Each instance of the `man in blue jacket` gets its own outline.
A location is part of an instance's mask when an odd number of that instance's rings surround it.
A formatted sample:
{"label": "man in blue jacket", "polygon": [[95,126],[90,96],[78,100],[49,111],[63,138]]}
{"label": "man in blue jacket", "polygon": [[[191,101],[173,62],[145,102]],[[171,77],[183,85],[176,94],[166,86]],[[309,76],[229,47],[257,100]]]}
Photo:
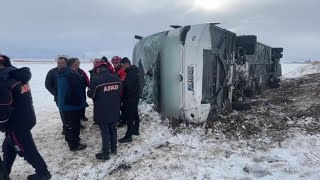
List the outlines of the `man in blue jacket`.
{"label": "man in blue jacket", "polygon": [[94,102],[94,115],[99,125],[101,131],[103,146],[101,153],[96,154],[97,159],[105,160],[109,160],[110,148],[111,150],[111,154],[117,154],[117,133],[116,124],[119,118],[120,105],[121,99],[121,84],[120,80],[117,76],[110,73],[108,69],[108,63],[101,61],[99,61],[94,64],[94,68],[96,75],[94,78],[92,78],[90,86],[89,85],[88,97],[92,98]]}
{"label": "man in blue jacket", "polygon": [[58,105],[59,109],[62,113],[65,121],[66,127],[65,139],[68,143],[69,147],[71,151],[76,151],[85,149],[87,146],[84,144],[80,144],[80,120],[81,110],[88,106],[85,99],[84,95],[82,91],[83,87],[82,86],[82,81],[77,71],[77,64],[78,58],[71,58],[67,60],[67,68],[61,68],[58,73]]}
{"label": "man in blue jacket", "polygon": [[29,68],[24,68],[18,69],[12,66],[8,57],[0,55],[0,127],[6,134],[2,147],[3,151],[3,162],[7,175],[9,175],[17,154],[24,159],[35,168],[37,174],[29,175],[27,179],[30,180],[47,180],[51,178],[51,176],[46,164],[36,147],[30,130],[36,125],[36,118],[34,110],[30,88],[28,81],[31,79],[31,74]]}

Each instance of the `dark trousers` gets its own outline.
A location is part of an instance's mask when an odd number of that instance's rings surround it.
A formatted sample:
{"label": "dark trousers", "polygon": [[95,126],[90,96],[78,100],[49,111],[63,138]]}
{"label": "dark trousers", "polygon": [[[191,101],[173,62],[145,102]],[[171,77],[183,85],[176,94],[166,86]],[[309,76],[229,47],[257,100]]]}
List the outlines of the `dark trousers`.
{"label": "dark trousers", "polygon": [[66,142],[67,141],[70,148],[71,149],[78,147],[79,145],[80,137],[79,139],[80,131],[80,111],[78,110],[74,111],[66,111],[62,112],[64,117],[66,129],[65,138]]}
{"label": "dark trousers", "polygon": [[140,123],[138,111],[138,102],[128,102],[123,104],[123,110],[122,108],[123,116],[124,120],[127,122],[127,126],[126,137],[131,137],[134,132],[139,132],[139,123]]}
{"label": "dark trousers", "polygon": [[86,117],[85,114],[86,108],[85,108],[81,110],[80,111],[80,118],[85,117]]}
{"label": "dark trousers", "polygon": [[[95,113],[93,113],[93,120],[95,124],[98,124],[98,122],[96,118]],[[95,102],[93,100],[93,105],[95,108]]]}
{"label": "dark trousers", "polygon": [[0,180],[9,180],[9,177],[7,172],[5,168],[2,160],[0,156]]}
{"label": "dark trousers", "polygon": [[[61,112],[59,108],[59,113],[61,118],[63,130],[64,132],[66,130],[64,117],[63,114],[62,110]],[[56,104],[58,107],[57,101]]]}
{"label": "dark trousers", "polygon": [[47,169],[47,165],[38,151],[34,142],[32,135],[30,131],[8,131],[7,130],[5,139],[2,146],[3,152],[3,163],[6,170],[8,174],[10,174],[12,166],[14,162],[17,155],[17,153],[20,157],[24,157],[25,160],[31,165],[35,168],[36,173],[40,175],[45,175],[49,173]]}
{"label": "dark trousers", "polygon": [[124,117],[123,119],[123,107],[121,104],[120,109],[120,111],[119,122],[123,124],[126,124],[126,121]]}
{"label": "dark trousers", "polygon": [[93,120],[95,124],[98,124],[98,121],[96,119],[94,113],[93,116]]}
{"label": "dark trousers", "polygon": [[112,122],[114,123],[109,123],[107,124],[103,123],[99,123],[99,125],[101,132],[103,148],[102,149],[103,153],[109,154],[109,149],[111,149],[111,152],[116,152],[117,150],[117,135],[116,122]]}

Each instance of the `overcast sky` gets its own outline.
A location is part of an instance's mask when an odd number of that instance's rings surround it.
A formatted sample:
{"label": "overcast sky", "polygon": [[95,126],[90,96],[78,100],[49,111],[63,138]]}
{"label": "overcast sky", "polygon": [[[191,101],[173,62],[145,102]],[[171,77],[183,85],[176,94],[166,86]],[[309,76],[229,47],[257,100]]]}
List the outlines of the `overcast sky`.
{"label": "overcast sky", "polygon": [[250,34],[256,34],[259,41],[274,47],[284,47],[284,61],[307,60],[320,60],[320,0],[314,0],[194,0],[93,0],[0,0],[0,52],[5,53],[12,57],[31,57],[38,58],[45,57],[54,58],[59,54],[82,57],[98,57],[104,55],[110,58],[115,55],[131,57],[135,41],[132,37],[136,34],[143,36],[170,29],[169,25],[175,24],[182,25],[199,24],[205,22],[219,22],[221,27],[235,32],[239,35]]}

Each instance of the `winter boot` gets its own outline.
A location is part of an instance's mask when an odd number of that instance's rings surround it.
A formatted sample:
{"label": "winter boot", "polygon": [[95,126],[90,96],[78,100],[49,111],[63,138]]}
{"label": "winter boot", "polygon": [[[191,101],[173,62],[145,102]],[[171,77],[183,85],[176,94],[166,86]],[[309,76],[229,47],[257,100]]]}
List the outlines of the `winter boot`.
{"label": "winter boot", "polygon": [[80,129],[86,129],[86,126],[85,126],[81,124],[80,127]]}
{"label": "winter boot", "polygon": [[140,136],[138,135],[140,135],[139,130],[137,130],[133,132],[132,135]]}
{"label": "winter boot", "polygon": [[88,118],[84,116],[80,118],[82,121],[88,121]]}
{"label": "winter boot", "polygon": [[117,150],[113,150],[115,151],[111,151],[111,155],[113,156],[117,155]]}
{"label": "winter boot", "polygon": [[108,153],[105,153],[104,152],[96,154],[96,159],[103,160],[109,160],[110,158]]}
{"label": "winter boot", "polygon": [[74,148],[70,148],[71,151],[79,151],[84,149],[88,146],[84,144],[79,144],[78,147]]}
{"label": "winter boot", "polygon": [[119,143],[125,143],[132,142],[132,137],[130,136],[126,136],[122,138],[119,140]]}
{"label": "winter boot", "polygon": [[123,127],[127,124],[125,122],[121,122],[116,126],[119,127]]}
{"label": "winter boot", "polygon": [[40,174],[33,174],[28,176],[27,179],[30,180],[50,180],[52,176],[51,175],[50,173],[44,175]]}

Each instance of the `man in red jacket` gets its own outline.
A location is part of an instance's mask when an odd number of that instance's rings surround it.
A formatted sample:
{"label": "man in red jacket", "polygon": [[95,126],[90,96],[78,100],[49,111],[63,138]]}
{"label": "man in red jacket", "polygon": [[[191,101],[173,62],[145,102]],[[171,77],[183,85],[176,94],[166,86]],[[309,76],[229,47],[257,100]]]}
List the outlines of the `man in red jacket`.
{"label": "man in red jacket", "polygon": [[[126,77],[127,73],[126,73],[124,68],[120,65],[121,58],[118,56],[114,56],[111,60],[112,63],[115,70],[115,73],[114,74],[120,78],[122,84],[123,86],[123,83]],[[123,127],[127,124],[126,123],[125,119],[120,116],[118,125],[116,126],[119,127]],[[121,108],[122,110],[122,107]]]}
{"label": "man in red jacket", "polygon": [[101,61],[104,61],[107,65],[107,69],[112,73],[110,74],[114,74],[115,70],[114,68],[108,60],[108,57],[107,59],[104,55],[101,59]]}
{"label": "man in red jacket", "polygon": [[118,56],[114,56],[111,61],[115,70],[115,73],[114,74],[118,76],[122,82],[124,81],[127,73],[126,73],[124,68],[120,65],[121,58]]}

